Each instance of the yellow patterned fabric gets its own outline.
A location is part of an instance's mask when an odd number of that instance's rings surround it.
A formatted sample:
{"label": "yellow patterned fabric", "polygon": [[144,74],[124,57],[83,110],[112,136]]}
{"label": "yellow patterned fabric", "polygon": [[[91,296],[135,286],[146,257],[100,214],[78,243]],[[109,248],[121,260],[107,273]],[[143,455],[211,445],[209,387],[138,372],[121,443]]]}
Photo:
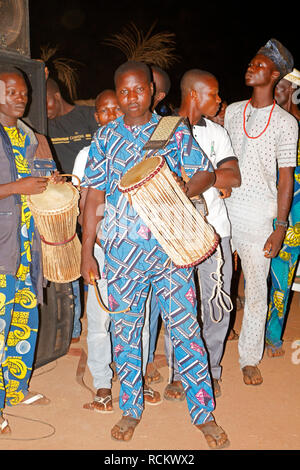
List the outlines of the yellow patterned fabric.
{"label": "yellow patterned fabric", "polygon": [[[31,250],[34,233],[34,225],[33,218],[29,209],[26,196],[21,194],[21,216],[20,239],[21,254],[19,267],[15,276],[9,275],[0,275],[0,357],[1,361],[0,372],[0,410],[6,406],[17,405],[26,395],[28,388],[28,384],[32,370],[38,326],[38,314],[36,294],[33,290],[30,273],[31,257]],[[32,175],[26,157],[26,147],[30,143],[29,138],[26,134],[15,128],[5,128],[12,145],[18,177],[23,178]]]}

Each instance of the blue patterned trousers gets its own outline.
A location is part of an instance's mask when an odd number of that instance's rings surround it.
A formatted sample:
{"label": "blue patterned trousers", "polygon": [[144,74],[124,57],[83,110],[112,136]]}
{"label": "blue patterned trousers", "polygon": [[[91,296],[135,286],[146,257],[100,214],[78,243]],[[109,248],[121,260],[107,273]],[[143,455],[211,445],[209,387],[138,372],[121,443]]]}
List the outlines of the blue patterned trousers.
{"label": "blue patterned trousers", "polygon": [[141,340],[144,321],[144,306],[151,283],[155,295],[160,304],[162,317],[165,327],[169,330],[186,397],[192,424],[201,424],[213,419],[211,414],[215,407],[208,363],[207,353],[201,338],[199,325],[197,320],[196,299],[193,270],[179,269],[172,267],[165,267],[160,263],[145,273],[137,269],[126,271],[127,275],[116,275],[116,271],[107,270],[108,286],[108,299],[110,310],[120,311],[129,306],[131,311],[111,314],[114,351],[114,357],[120,382],[120,401],[119,405],[124,414],[140,419],[144,406],[143,394]]}

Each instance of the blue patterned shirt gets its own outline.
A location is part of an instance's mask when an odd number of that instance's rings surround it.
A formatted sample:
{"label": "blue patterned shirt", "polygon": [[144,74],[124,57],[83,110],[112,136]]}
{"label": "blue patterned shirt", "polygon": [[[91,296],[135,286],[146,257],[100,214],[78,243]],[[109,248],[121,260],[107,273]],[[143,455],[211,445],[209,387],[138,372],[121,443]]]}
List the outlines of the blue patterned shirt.
{"label": "blue patterned shirt", "polygon": [[[161,116],[153,114],[150,120],[146,125],[129,127],[125,125],[123,116],[100,128],[95,135],[91,145],[82,183],[82,187],[90,187],[104,191],[106,195],[106,205],[102,231],[102,240],[106,256],[112,259],[121,260],[127,267],[138,254],[139,250],[149,253],[159,245],[156,239],[146,227],[142,220],[128,202],[126,196],[118,190],[118,185],[122,176],[131,168],[142,160],[145,155],[143,148],[153,132]],[[192,136],[186,124],[180,124],[164,149],[160,149],[156,154],[163,155],[172,171],[181,176],[181,166],[183,166],[187,175],[191,177],[198,171],[213,171],[213,167]]]}

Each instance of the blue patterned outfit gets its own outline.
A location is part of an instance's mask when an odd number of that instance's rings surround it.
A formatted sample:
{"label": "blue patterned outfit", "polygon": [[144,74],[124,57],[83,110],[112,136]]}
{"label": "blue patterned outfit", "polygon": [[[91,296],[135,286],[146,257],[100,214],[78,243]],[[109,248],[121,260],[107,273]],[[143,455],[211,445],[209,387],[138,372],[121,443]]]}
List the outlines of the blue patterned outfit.
{"label": "blue patterned outfit", "polygon": [[[82,186],[95,188],[106,192],[106,207],[102,229],[102,239],[105,255],[105,265],[103,275],[107,278],[109,307],[111,311],[124,309],[130,306],[130,312],[110,315],[114,349],[114,356],[120,381],[120,407],[124,414],[139,419],[143,410],[143,386],[141,368],[141,333],[144,322],[144,307],[148,292],[151,285],[161,307],[163,321],[170,331],[193,425],[211,421],[214,402],[206,351],[200,336],[200,331],[196,316],[196,298],[193,274],[193,269],[178,269],[171,265],[166,267],[168,257],[155,238],[118,188],[121,177],[144,157],[143,145],[147,142],[160,118],[154,114],[146,125],[129,127],[125,125],[123,116],[99,129],[91,146]],[[198,170],[213,171],[209,160],[204,156],[185,125],[180,125],[166,147],[157,152],[164,156],[171,170],[180,175],[180,168],[183,164],[187,175],[191,176]]]}

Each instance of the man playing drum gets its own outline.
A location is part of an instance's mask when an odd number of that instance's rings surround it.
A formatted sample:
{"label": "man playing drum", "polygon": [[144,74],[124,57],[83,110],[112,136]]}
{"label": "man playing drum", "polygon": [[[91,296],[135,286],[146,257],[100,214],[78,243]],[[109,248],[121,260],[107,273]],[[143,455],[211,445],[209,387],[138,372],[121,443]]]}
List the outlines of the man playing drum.
{"label": "man playing drum", "polygon": [[[192,269],[179,269],[168,263],[168,257],[122,193],[118,189],[120,178],[131,168],[145,157],[143,147],[153,132],[160,117],[151,113],[150,108],[153,89],[150,72],[145,64],[130,61],[120,66],[115,73],[115,82],[117,97],[124,116],[99,129],[91,146],[83,184],[89,187],[84,212],[82,248],[82,274],[86,282],[91,283],[93,278],[99,279],[98,267],[93,255],[97,226],[103,217],[103,209],[106,202],[102,236],[105,255],[104,273],[108,284],[108,298],[111,314],[114,357],[120,381],[120,407],[123,413],[122,419],[112,428],[111,435],[114,440],[128,441],[132,438],[134,431],[140,420],[144,405],[143,394],[143,380],[141,366],[141,335],[144,319],[144,306],[150,286],[161,305],[162,316],[166,326],[171,329],[171,336],[185,391],[192,422],[204,435],[210,448],[221,448],[229,444],[226,434],[216,423],[212,415],[214,408],[213,392],[208,368],[207,355],[201,338],[196,316],[195,289]],[[204,191],[214,183],[215,177],[211,164],[191,137],[186,126],[180,124],[175,133],[165,147],[157,152],[165,157],[170,169],[180,176],[180,168],[183,164],[187,174],[192,177],[186,188],[189,197]],[[128,309],[125,313],[113,313]]]}
{"label": "man playing drum", "polygon": [[[0,262],[0,436],[11,432],[7,421],[2,415],[4,407],[20,404],[47,404],[51,401],[41,394],[28,390],[31,376],[38,330],[38,303],[42,301],[42,279],[41,252],[38,234],[35,227],[33,218],[27,203],[26,195],[41,194],[46,188],[49,180],[43,176],[47,174],[46,169],[50,162],[46,159],[43,167],[40,159],[40,170],[34,169],[34,159],[37,153],[39,141],[43,142],[44,149],[50,151],[43,136],[38,136],[20,120],[24,113],[28,99],[26,82],[22,73],[16,68],[3,65],[0,69]],[[55,181],[59,180],[55,175]]]}

